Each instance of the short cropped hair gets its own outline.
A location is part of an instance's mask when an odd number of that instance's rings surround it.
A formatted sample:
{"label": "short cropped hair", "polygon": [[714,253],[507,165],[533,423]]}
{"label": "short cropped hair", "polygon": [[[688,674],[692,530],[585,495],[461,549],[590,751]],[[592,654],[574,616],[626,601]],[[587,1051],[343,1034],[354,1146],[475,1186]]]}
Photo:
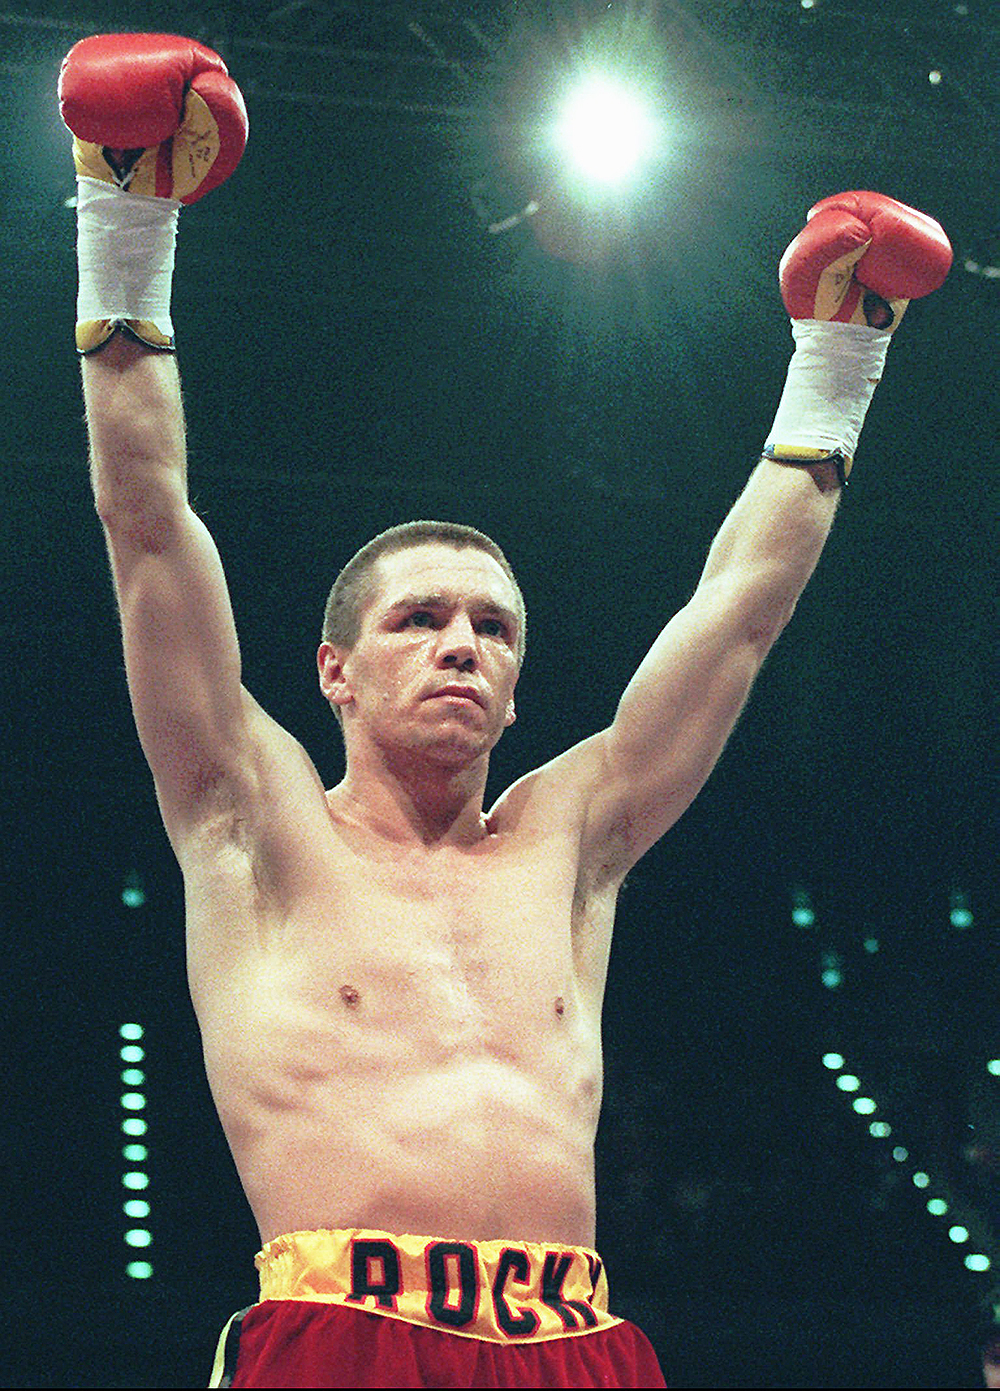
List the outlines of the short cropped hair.
{"label": "short cropped hair", "polygon": [[[365,544],[345,565],[332,586],[325,607],[321,641],[350,651],[357,642],[368,605],[374,594],[375,565],[381,557],[428,543],[440,543],[460,549],[470,547],[484,551],[498,562],[515,590],[519,632],[517,653],[519,666],[523,662],[526,645],[526,611],[522,593],[513,571],[502,550],[489,536],[473,527],[457,523],[428,520],[416,520],[387,529]],[[334,713],[342,726],[342,712],[335,706]]]}

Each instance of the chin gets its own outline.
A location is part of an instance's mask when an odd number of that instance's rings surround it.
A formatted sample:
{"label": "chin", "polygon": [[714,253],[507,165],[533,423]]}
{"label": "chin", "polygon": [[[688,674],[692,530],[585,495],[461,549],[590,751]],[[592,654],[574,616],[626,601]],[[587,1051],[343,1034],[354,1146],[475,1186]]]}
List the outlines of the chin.
{"label": "chin", "polygon": [[413,750],[434,761],[448,764],[455,767],[467,765],[488,754],[498,741],[501,731],[493,735],[479,731],[452,727],[448,729],[421,730],[412,744]]}

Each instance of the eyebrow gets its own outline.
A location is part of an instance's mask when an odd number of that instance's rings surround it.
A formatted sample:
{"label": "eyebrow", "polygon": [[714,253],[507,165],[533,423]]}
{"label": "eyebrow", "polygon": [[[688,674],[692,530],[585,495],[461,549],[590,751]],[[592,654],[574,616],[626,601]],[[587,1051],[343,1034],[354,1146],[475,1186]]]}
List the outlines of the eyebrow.
{"label": "eyebrow", "polygon": [[[455,601],[438,593],[433,594],[409,594],[394,601],[385,611],[387,617],[408,608],[435,610],[439,611],[453,607]],[[510,609],[485,596],[473,597],[470,601],[471,607],[482,613],[503,618],[515,630],[518,625],[517,615]]]}

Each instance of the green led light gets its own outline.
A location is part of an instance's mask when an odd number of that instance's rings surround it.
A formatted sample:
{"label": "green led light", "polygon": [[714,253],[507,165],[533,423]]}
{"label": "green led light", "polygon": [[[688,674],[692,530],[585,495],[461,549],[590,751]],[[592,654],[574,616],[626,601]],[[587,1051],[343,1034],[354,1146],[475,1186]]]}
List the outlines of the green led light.
{"label": "green led light", "polygon": [[979,1253],[971,1253],[965,1256],[963,1263],[968,1270],[980,1272],[988,1271],[991,1267],[991,1261],[986,1255]]}
{"label": "green led light", "polygon": [[950,894],[950,921],[952,926],[961,929],[967,929],[973,925],[973,915],[969,908],[966,893],[956,890]]}
{"label": "green led light", "polygon": [[136,1092],[130,1092],[122,1095],[120,1099],[120,1103],[123,1108],[127,1110],[141,1110],[145,1108],[146,1102],[144,1095]]}
{"label": "green led light", "polygon": [[153,1273],[153,1267],[148,1261],[130,1261],[126,1267],[126,1272],[129,1277],[135,1279],[149,1279]]}
{"label": "green led light", "polygon": [[125,1063],[137,1063],[143,1061],[145,1057],[145,1050],[141,1047],[137,1045],[126,1045],[121,1048],[119,1056]]}
{"label": "green led light", "polygon": [[865,1115],[873,1114],[877,1108],[877,1103],[871,1098],[862,1096],[854,1099],[852,1103],[852,1107],[857,1113]]}
{"label": "green led light", "polygon": [[140,1228],[136,1229],[131,1229],[125,1232],[124,1237],[125,1243],[130,1246],[136,1248],[148,1247],[151,1243],[152,1238],[150,1232],[145,1229]]}
{"label": "green led light", "polygon": [[948,1205],[945,1200],[938,1198],[933,1198],[927,1201],[927,1210],[931,1215],[940,1216],[945,1215],[948,1210]]}
{"label": "green led light", "polygon": [[841,1054],[834,1052],[828,1052],[823,1055],[822,1062],[825,1067],[831,1070],[838,1070],[843,1067],[845,1062],[844,1058]]}
{"label": "green led light", "polygon": [[929,1185],[930,1181],[928,1174],[922,1171],[916,1171],[912,1177],[912,1181],[915,1186],[921,1189],[925,1189]]}
{"label": "green led light", "polygon": [[130,1117],[123,1120],[121,1127],[123,1133],[134,1137],[146,1135],[148,1127],[147,1123],[144,1119],[135,1117]]}
{"label": "green led light", "polygon": [[120,1037],[128,1041],[136,1041],[140,1039],[145,1035],[142,1026],[132,1023],[126,1023],[121,1026],[119,1030]]}
{"label": "green led light", "polygon": [[124,1146],[122,1152],[124,1158],[128,1161],[134,1163],[142,1163],[148,1158],[148,1151],[146,1145],[131,1143]]}
{"label": "green led light", "polygon": [[804,888],[797,886],[792,889],[792,922],[797,926],[805,928],[812,927],[815,922],[815,916],[809,894]]}
{"label": "green led light", "polygon": [[141,1069],[135,1068],[127,1068],[122,1071],[121,1076],[121,1082],[127,1086],[134,1087],[142,1086],[145,1081],[145,1074]]}
{"label": "green led light", "polygon": [[123,1186],[131,1190],[138,1191],[146,1189],[149,1183],[148,1175],[142,1172],[134,1171],[130,1171],[123,1174],[122,1179]]}
{"label": "green led light", "polygon": [[887,1123],[883,1121],[873,1121],[869,1126],[869,1133],[875,1138],[886,1138],[890,1136],[892,1132],[891,1126]]}
{"label": "green led light", "polygon": [[857,1091],[860,1085],[859,1079],[855,1076],[851,1074],[841,1074],[836,1080],[836,1085],[840,1090],[848,1092]]}
{"label": "green led light", "polygon": [[150,1212],[150,1205],[145,1199],[129,1199],[123,1203],[123,1210],[126,1216],[136,1219],[145,1218],[149,1216]]}
{"label": "green led light", "polygon": [[880,944],[877,938],[873,937],[869,937],[865,939],[863,944],[865,952],[870,955],[877,954],[880,948]]}
{"label": "green led light", "polygon": [[1000,1058],[995,1059],[990,1059],[986,1065],[987,1071],[994,1076],[1000,1077]]}
{"label": "green led light", "polygon": [[967,1228],[961,1225],[957,1224],[949,1228],[948,1235],[950,1240],[957,1244],[963,1243],[969,1239],[969,1233]]}
{"label": "green led light", "polygon": [[843,975],[839,968],[833,967],[829,967],[824,969],[821,973],[821,981],[824,987],[832,990],[839,989],[843,982]]}
{"label": "green led light", "polygon": [[145,905],[146,897],[141,876],[135,870],[131,870],[125,876],[121,897],[123,904],[127,907],[135,909]]}
{"label": "green led light", "polygon": [[898,1145],[893,1148],[892,1155],[894,1160],[898,1162],[904,1162],[908,1157],[908,1151],[904,1146]]}

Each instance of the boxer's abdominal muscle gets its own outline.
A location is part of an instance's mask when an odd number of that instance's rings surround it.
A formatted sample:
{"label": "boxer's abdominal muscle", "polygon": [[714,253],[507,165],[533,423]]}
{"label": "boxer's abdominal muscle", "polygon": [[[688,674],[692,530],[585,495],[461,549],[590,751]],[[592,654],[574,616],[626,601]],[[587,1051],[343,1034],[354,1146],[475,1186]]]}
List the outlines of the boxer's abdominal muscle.
{"label": "boxer's abdominal muscle", "polygon": [[[503,826],[503,820],[472,850],[408,850],[341,827],[305,837],[293,894],[279,909],[262,906],[239,856],[211,856],[211,871],[187,865],[191,981],[213,1093],[263,1241],[290,1230],[358,1226],[462,1239],[516,1239],[594,1245],[593,1149],[601,1092],[600,1006],[615,897],[581,893],[574,837]],[[231,937],[234,908],[244,928],[237,944]]]}

